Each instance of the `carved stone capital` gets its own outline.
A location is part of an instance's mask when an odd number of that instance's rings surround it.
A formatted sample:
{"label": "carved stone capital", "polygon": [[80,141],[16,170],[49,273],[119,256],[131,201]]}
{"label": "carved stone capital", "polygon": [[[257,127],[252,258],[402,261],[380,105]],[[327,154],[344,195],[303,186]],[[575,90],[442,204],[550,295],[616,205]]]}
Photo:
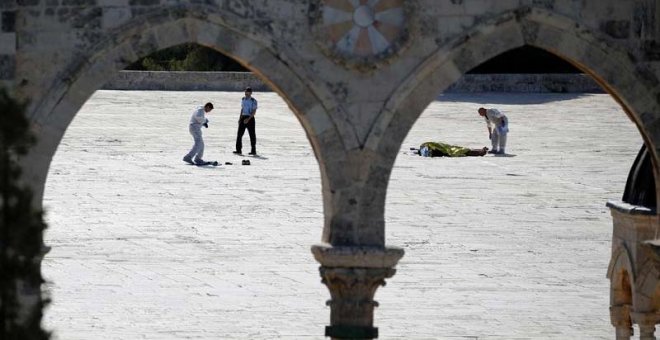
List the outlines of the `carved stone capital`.
{"label": "carved stone capital", "polygon": [[366,268],[394,268],[398,262],[404,255],[403,249],[395,247],[335,247],[328,244],[313,245],[311,250],[315,258],[322,266],[329,267],[340,267],[351,268],[355,267]]}
{"label": "carved stone capital", "polygon": [[323,283],[328,287],[331,297],[327,304],[331,309],[331,325],[326,327],[326,335],[336,339],[372,339],[378,337],[378,329],[373,326],[373,319],[374,309],[379,304],[373,299],[378,287],[385,285],[385,279],[392,277],[396,271],[394,267],[403,254],[403,250],[398,248],[354,247],[333,247],[329,245],[316,245],[311,248],[316,260],[323,265],[319,268]]}
{"label": "carved stone capital", "polygon": [[331,325],[326,328],[326,335],[335,338],[362,338],[369,339],[378,337],[378,330],[373,325],[373,318],[374,308],[379,305],[373,298],[378,287],[385,285],[385,279],[391,277],[396,273],[394,268],[352,268],[330,267],[320,266],[320,273],[323,283],[328,287],[331,297],[326,303],[331,309]]}

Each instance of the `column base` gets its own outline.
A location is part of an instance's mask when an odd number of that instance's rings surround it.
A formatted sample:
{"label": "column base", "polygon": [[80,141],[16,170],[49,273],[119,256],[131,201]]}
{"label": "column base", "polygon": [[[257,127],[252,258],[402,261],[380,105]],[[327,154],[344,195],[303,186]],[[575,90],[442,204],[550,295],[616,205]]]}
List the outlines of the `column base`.
{"label": "column base", "polygon": [[629,340],[633,335],[633,329],[629,327],[618,327],[616,328],[616,332],[615,339],[618,340]]}
{"label": "column base", "polygon": [[610,316],[612,325],[615,327],[616,333],[616,340],[629,340],[632,335],[634,334],[632,326],[630,305],[619,305],[615,306],[610,306]]}
{"label": "column base", "polygon": [[374,327],[352,326],[344,326],[339,325],[335,326],[325,326],[325,336],[330,337],[334,339],[373,339],[378,338],[378,328]]}
{"label": "column base", "polygon": [[656,340],[654,333],[656,324],[659,320],[659,315],[654,312],[631,312],[631,318],[634,323],[638,324],[640,331],[640,340]]}

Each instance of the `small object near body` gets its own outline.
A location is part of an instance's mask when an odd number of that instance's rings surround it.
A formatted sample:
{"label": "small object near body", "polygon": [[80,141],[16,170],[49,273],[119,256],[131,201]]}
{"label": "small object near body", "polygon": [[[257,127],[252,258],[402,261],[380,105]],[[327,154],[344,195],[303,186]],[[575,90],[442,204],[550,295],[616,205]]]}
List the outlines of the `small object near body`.
{"label": "small object near body", "polygon": [[429,157],[430,155],[430,151],[428,147],[426,146],[425,146],[420,149],[420,155],[424,157]]}
{"label": "small object near body", "polygon": [[195,163],[195,165],[200,166],[217,166],[220,164],[216,161],[205,161],[203,162]]}

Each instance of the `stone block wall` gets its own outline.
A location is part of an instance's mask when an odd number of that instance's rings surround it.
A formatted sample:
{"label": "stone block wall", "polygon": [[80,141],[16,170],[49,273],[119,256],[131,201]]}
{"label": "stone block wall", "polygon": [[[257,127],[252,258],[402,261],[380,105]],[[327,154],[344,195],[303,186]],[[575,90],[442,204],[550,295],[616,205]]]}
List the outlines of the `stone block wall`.
{"label": "stone block wall", "polygon": [[[36,202],[40,205],[49,164],[70,122],[93,92],[106,84],[131,63],[156,51],[184,43],[196,43],[219,50],[265,78],[283,95],[305,130],[318,161],[321,174],[324,209],[322,242],[328,246],[318,258],[332,296],[330,336],[342,336],[364,331],[374,335],[372,307],[376,305],[365,292],[372,292],[389,277],[403,252],[386,244],[384,209],[389,177],[403,140],[428,104],[453,85],[460,87],[462,75],[500,54],[525,45],[537,47],[558,55],[594,77],[612,94],[640,131],[651,152],[657,179],[660,149],[660,9],[656,0],[387,0],[363,2],[330,0],[216,0],[194,1],[162,0],[0,0],[0,83],[13,87],[19,99],[29,99],[28,113],[39,141],[23,162],[24,180],[34,188]],[[511,91],[518,86],[528,89],[540,82],[547,89],[569,92],[572,82],[520,79],[511,87],[504,87],[502,79],[494,75],[472,83],[475,89]],[[365,301],[368,308],[351,309],[351,301]],[[643,322],[641,315],[636,324],[652,330],[655,321]],[[32,286],[32,299],[39,300],[39,286]],[[655,270],[646,270],[646,274],[657,277]],[[660,183],[656,185],[656,196],[660,197]],[[343,289],[345,282],[356,288]]]}
{"label": "stone block wall", "polygon": [[117,74],[117,76],[104,86],[103,89],[118,90],[150,90],[173,91],[242,91],[245,87],[250,86],[256,91],[272,91],[262,80],[252,73],[248,72],[176,72],[144,71],[122,71]]}
{"label": "stone block wall", "polygon": [[[172,91],[242,91],[246,86],[250,86],[256,91],[273,91],[270,87],[254,74],[249,72],[187,72],[135,71],[120,71],[117,76],[105,85],[102,89],[115,90],[149,90]],[[444,92],[452,93],[493,92],[528,93],[604,93],[603,89],[588,75],[580,74],[466,74]]]}
{"label": "stone block wall", "polygon": [[445,92],[499,92],[522,93],[603,93],[604,91],[592,78],[584,74],[466,74],[455,83],[448,88]]}
{"label": "stone block wall", "polygon": [[16,2],[3,0],[4,1],[0,1],[0,86],[12,89],[14,83],[16,64]]}

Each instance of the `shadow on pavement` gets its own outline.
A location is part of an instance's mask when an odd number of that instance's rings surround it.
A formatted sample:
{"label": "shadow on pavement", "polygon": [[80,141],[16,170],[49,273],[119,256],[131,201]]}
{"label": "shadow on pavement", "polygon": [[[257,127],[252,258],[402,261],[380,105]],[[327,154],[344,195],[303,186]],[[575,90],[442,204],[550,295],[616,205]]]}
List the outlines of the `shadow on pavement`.
{"label": "shadow on pavement", "polygon": [[257,159],[266,160],[269,158],[265,157],[264,157],[260,155],[244,155],[244,157],[248,157]]}
{"label": "shadow on pavement", "polygon": [[525,105],[542,104],[552,102],[572,100],[595,94],[587,93],[499,93],[489,92],[487,93],[448,93],[442,94],[436,98],[436,101],[443,102],[450,102],[473,103],[480,106],[487,106],[493,104],[516,105]]}

